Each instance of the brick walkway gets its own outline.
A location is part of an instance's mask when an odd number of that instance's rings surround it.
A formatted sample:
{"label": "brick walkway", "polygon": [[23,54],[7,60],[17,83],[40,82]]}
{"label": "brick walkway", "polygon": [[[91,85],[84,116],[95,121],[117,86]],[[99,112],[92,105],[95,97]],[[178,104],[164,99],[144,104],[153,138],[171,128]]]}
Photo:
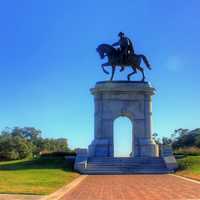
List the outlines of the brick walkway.
{"label": "brick walkway", "polygon": [[185,180],[174,176],[166,175],[113,175],[100,175],[96,176],[92,175],[83,180],[80,184],[64,196],[61,200],[195,200],[200,199],[200,184]]}

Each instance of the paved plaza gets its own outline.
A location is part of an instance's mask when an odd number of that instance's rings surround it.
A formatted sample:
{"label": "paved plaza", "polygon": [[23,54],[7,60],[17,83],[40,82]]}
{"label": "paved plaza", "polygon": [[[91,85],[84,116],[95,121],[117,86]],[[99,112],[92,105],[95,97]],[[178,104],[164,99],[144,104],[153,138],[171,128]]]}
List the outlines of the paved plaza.
{"label": "paved plaza", "polygon": [[195,200],[200,199],[200,183],[195,182],[184,179],[171,175],[92,175],[86,177],[83,181],[74,188],[64,195],[60,200]]}

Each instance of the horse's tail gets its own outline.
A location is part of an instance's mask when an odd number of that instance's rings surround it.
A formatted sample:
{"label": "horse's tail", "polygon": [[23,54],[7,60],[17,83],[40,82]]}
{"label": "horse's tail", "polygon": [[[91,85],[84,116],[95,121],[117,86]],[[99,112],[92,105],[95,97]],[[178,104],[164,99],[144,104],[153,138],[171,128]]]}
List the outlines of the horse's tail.
{"label": "horse's tail", "polygon": [[146,56],[145,56],[141,54],[142,55],[139,55],[143,60],[148,69],[151,70],[151,68],[150,64],[147,59]]}

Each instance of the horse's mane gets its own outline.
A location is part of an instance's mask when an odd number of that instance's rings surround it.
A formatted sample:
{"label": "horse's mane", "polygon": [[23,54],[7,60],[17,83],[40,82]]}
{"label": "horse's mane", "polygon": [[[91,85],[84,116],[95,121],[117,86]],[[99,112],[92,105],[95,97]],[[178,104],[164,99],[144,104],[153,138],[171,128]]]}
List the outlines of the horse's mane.
{"label": "horse's mane", "polygon": [[102,43],[104,44],[101,44],[97,47],[102,47],[103,46],[111,48],[114,50],[116,49],[112,46],[113,45]]}

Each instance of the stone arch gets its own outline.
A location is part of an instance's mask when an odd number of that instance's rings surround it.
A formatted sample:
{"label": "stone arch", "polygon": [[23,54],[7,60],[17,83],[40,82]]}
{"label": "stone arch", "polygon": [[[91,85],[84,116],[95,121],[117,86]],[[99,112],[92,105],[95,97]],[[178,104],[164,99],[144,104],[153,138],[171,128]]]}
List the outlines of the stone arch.
{"label": "stone arch", "polygon": [[134,113],[126,111],[121,110],[120,112],[114,114],[116,115],[113,115],[113,120],[114,120],[120,117],[127,117],[133,124],[134,118]]}

